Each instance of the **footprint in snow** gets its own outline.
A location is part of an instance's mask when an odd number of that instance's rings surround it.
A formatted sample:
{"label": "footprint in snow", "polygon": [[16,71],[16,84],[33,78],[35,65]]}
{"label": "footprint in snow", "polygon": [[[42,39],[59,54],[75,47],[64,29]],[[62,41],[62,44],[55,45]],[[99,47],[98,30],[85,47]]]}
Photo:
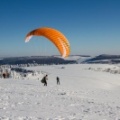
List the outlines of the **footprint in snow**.
{"label": "footprint in snow", "polygon": [[59,93],[57,94],[59,95],[66,95],[66,92],[61,92]]}

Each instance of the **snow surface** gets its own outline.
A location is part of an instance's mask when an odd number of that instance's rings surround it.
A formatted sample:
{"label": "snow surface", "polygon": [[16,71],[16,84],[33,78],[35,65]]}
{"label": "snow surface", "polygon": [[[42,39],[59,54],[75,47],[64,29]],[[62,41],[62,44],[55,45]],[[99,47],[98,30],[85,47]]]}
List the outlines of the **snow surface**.
{"label": "snow surface", "polygon": [[[101,64],[74,64],[70,65],[55,65],[30,67],[26,67],[26,68],[37,72],[36,76],[29,75],[23,79],[22,77],[18,79],[16,77],[8,79],[0,79],[0,120],[120,120],[120,93],[119,95],[120,89],[120,74],[112,73],[104,70],[108,69],[113,70],[115,69],[119,71],[120,70],[120,66],[115,65]],[[44,86],[40,81],[44,74],[48,73],[48,87]],[[60,85],[56,85],[56,76],[60,76]]]}

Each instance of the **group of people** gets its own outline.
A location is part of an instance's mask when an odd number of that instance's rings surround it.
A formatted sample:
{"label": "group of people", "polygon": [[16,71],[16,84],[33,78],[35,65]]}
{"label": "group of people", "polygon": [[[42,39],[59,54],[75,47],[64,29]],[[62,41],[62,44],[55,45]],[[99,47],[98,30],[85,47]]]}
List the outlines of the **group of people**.
{"label": "group of people", "polygon": [[[47,86],[48,75],[46,75],[42,78],[41,82],[44,83],[44,86]],[[57,85],[60,85],[60,80],[58,76],[56,77]]]}

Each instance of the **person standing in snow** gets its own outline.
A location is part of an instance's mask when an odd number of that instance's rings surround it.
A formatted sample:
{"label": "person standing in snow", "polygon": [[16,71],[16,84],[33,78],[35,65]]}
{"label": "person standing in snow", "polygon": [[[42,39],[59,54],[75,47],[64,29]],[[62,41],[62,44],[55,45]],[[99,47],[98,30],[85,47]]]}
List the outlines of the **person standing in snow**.
{"label": "person standing in snow", "polygon": [[60,80],[58,76],[56,77],[57,83],[58,84],[60,85]]}
{"label": "person standing in snow", "polygon": [[44,82],[44,86],[47,86],[48,75],[45,75],[41,81],[43,84]]}
{"label": "person standing in snow", "polygon": [[3,78],[6,78],[6,74],[4,72],[3,74]]}

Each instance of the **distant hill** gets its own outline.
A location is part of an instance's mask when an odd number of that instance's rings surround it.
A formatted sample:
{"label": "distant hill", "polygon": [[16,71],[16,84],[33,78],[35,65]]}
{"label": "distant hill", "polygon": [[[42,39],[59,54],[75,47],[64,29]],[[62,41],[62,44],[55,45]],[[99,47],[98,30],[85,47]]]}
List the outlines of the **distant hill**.
{"label": "distant hill", "polygon": [[98,56],[97,56],[93,58],[88,59],[84,61],[81,62],[84,63],[102,63],[105,64],[103,63],[109,64],[107,63],[111,64],[115,64],[120,63],[120,55],[111,55],[103,54]]}
{"label": "distant hill", "polygon": [[120,63],[120,55],[111,55],[103,54],[101,55],[97,55],[99,56],[92,57],[88,55],[70,55],[69,57],[65,58],[64,59],[57,55],[53,56],[38,56],[22,57],[9,57],[0,59],[0,65],[12,65],[27,64],[50,64],[48,65],[53,64],[78,64],[85,63],[83,64],[88,63],[97,63],[95,64],[99,63],[106,64],[104,63],[109,64],[113,64]]}
{"label": "distant hill", "polygon": [[66,60],[59,57],[49,56],[32,56],[30,57],[9,57],[1,59],[0,60],[0,65],[7,65],[5,64],[9,65],[24,64],[65,64],[72,63],[70,64],[75,63],[77,62],[74,60]]}

